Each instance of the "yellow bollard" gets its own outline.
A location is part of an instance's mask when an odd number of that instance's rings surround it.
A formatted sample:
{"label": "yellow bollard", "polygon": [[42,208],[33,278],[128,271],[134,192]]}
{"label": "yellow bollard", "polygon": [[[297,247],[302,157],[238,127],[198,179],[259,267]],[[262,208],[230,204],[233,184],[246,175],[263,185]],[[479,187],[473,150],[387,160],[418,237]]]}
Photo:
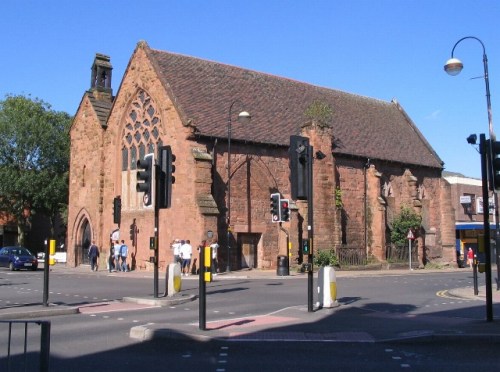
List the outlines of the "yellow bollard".
{"label": "yellow bollard", "polygon": [[320,267],[318,274],[318,307],[335,307],[339,305],[336,299],[337,295],[336,275],[333,267],[328,266],[326,267]]}
{"label": "yellow bollard", "polygon": [[54,265],[55,263],[55,253],[56,241],[54,240],[49,240],[49,257],[48,261],[49,265]]}
{"label": "yellow bollard", "polygon": [[180,264],[176,263],[172,263],[168,265],[168,284],[167,282],[168,288],[168,296],[170,297],[177,293],[181,292],[181,271]]}
{"label": "yellow bollard", "polygon": [[330,295],[333,302],[336,302],[337,298],[337,293],[336,276],[335,271],[332,267],[331,269],[330,280]]}

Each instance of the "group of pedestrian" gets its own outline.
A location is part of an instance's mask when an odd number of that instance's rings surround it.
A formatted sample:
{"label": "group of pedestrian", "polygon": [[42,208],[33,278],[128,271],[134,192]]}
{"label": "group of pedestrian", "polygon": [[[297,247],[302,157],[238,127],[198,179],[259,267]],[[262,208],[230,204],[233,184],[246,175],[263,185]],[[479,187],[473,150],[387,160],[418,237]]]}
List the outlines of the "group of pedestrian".
{"label": "group of pedestrian", "polygon": [[192,253],[193,255],[192,247],[189,240],[175,239],[172,245],[173,252],[174,258],[174,263],[178,263],[181,268],[181,274],[187,276],[190,274],[191,267]]}
{"label": "group of pedestrian", "polygon": [[110,252],[109,261],[109,272],[116,271],[121,271],[126,272],[130,271],[127,262],[128,251],[128,247],[122,239],[120,243],[117,239],[114,244],[112,244]]}
{"label": "group of pedestrian", "polygon": [[[195,261],[193,261],[193,249],[190,240],[175,239],[171,245],[172,251],[173,249],[174,262],[179,264],[181,268],[181,275],[188,276],[192,271],[196,271],[195,265]],[[217,251],[219,246],[216,240],[210,245],[212,254],[212,274],[216,275],[218,271],[217,266]],[[207,245],[204,239],[198,247],[198,252]]]}

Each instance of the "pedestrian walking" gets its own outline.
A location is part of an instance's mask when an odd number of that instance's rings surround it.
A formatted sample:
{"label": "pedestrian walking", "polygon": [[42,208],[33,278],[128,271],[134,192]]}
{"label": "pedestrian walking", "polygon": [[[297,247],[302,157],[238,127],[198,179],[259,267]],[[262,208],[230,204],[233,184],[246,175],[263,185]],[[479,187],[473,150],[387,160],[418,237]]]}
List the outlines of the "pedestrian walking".
{"label": "pedestrian walking", "polygon": [[115,268],[115,262],[114,249],[114,245],[115,244],[111,243],[109,256],[108,259],[108,268],[110,274]]}
{"label": "pedestrian walking", "polygon": [[120,244],[118,240],[116,240],[114,246],[114,255],[115,261],[114,263],[115,267],[115,271],[121,271],[120,264]]}
{"label": "pedestrian walking", "polygon": [[122,271],[127,272],[129,271],[127,264],[128,248],[128,247],[124,242],[124,240],[121,241],[120,251],[121,263],[121,267]]}
{"label": "pedestrian walking", "polygon": [[95,241],[92,241],[92,243],[89,249],[88,255],[92,271],[97,271],[98,269],[98,265],[97,260],[99,256],[99,250],[96,244],[95,245]]}
{"label": "pedestrian walking", "polygon": [[175,239],[171,246],[173,251],[174,263],[179,263],[181,262],[180,255],[180,251],[181,243],[179,239]]}
{"label": "pedestrian walking", "polygon": [[471,247],[468,248],[467,257],[467,262],[469,265],[471,269],[473,264],[474,258],[474,253]]}
{"label": "pedestrian walking", "polygon": [[212,273],[214,276],[217,275],[218,269],[218,251],[219,245],[217,240],[216,240],[210,245],[211,249],[212,258],[211,263],[211,269]]}
{"label": "pedestrian walking", "polygon": [[190,271],[191,262],[192,254],[192,247],[190,243],[190,240],[186,240],[184,244],[181,245],[180,250],[180,254],[182,261],[182,265],[181,270],[183,275],[188,276]]}

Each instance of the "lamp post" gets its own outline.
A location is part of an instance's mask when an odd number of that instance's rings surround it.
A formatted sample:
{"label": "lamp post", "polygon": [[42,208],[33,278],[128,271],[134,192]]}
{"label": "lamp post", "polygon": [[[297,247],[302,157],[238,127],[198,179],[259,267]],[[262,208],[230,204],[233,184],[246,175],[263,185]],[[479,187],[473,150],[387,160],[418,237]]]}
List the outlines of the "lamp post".
{"label": "lamp post", "polygon": [[[228,140],[227,159],[227,261],[226,270],[227,272],[231,271],[230,258],[230,250],[231,224],[230,226],[231,218],[231,146],[232,124],[232,114],[233,106],[238,102],[242,107],[243,105],[240,100],[236,99],[230,104],[227,125],[227,136]],[[238,115],[238,121],[242,123],[248,123],[251,119],[251,115],[246,111],[241,111]]]}
{"label": "lamp post", "polygon": [[484,44],[479,38],[472,36],[468,36],[462,38],[456,42],[452,50],[451,54],[451,58],[445,63],[444,69],[449,75],[454,76],[458,75],[462,71],[463,67],[462,62],[458,59],[454,57],[454,51],[458,44],[464,40],[468,39],[472,39],[477,40],[481,44],[483,51],[484,81],[485,79],[487,107],[488,115],[489,132],[490,140],[495,141],[496,137],[493,128],[492,115],[490,93],[489,82],[488,65],[488,61],[486,53]]}
{"label": "lamp post", "polygon": [[[479,38],[472,36],[466,36],[457,41],[453,47],[451,53],[451,57],[445,64],[444,69],[449,75],[454,76],[458,75],[463,70],[463,65],[461,61],[454,57],[454,51],[458,44],[467,39],[472,39],[477,41],[481,44],[483,51],[483,62],[487,107],[489,134],[490,137],[489,146],[484,145],[486,142],[483,134],[481,147],[482,155],[482,168],[483,190],[483,202],[485,238],[485,250],[486,260],[485,264],[486,288],[487,314],[487,321],[493,321],[492,306],[491,269],[491,260],[490,243],[489,239],[490,235],[489,214],[487,187],[484,182],[487,181],[488,173],[491,174],[487,169],[491,170],[492,152],[491,153],[492,144],[496,139],[493,127],[491,104],[489,82],[488,65],[488,61],[484,44]],[[497,291],[499,286],[500,274],[498,250],[500,246],[498,200],[497,193],[494,193],[495,215],[495,223],[496,231],[495,233],[497,270],[499,270],[499,276],[497,279]]]}

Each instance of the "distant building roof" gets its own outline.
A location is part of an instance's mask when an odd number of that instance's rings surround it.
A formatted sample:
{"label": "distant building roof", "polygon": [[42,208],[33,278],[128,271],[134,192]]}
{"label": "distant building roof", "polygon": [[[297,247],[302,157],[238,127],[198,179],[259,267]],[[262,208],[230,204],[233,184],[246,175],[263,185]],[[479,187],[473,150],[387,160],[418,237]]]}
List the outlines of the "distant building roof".
{"label": "distant building roof", "polygon": [[461,184],[466,185],[481,186],[482,184],[482,180],[480,179],[475,178],[471,177],[468,177],[460,173],[447,171],[443,171],[442,176],[444,178],[451,184]]}

